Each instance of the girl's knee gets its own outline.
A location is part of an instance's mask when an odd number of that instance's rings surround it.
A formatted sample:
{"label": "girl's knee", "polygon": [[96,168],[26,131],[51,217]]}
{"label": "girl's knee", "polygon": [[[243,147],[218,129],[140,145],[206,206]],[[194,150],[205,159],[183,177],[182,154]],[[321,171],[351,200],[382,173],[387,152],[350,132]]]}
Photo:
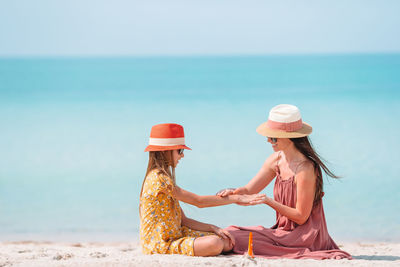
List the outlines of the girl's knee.
{"label": "girl's knee", "polygon": [[224,247],[224,243],[220,237],[213,235],[209,235],[211,236],[205,236],[198,238],[195,239],[194,244],[194,255],[197,256],[215,256],[221,254]]}
{"label": "girl's knee", "polygon": [[223,242],[223,252],[228,252],[232,250],[233,249],[233,245],[228,239],[224,239]]}
{"label": "girl's knee", "polygon": [[210,248],[210,252],[214,255],[218,255],[221,254],[224,248],[224,242],[221,238],[216,236],[212,236],[212,238],[210,238],[210,242],[209,244]]}

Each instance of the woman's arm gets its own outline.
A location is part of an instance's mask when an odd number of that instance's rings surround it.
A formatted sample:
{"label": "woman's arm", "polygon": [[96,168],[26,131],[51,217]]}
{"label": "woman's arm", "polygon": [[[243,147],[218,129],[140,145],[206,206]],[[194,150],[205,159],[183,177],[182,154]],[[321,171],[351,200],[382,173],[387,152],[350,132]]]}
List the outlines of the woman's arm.
{"label": "woman's arm", "polygon": [[279,213],[300,225],[304,224],[307,220],[310,215],[312,208],[314,200],[316,177],[312,163],[303,164],[303,165],[296,175],[297,197],[296,208],[292,208],[288,206],[282,204],[270,198],[265,195],[261,196],[254,196],[254,200],[249,203],[251,204],[261,204],[263,203],[268,205],[274,209]]}
{"label": "woman's arm", "polygon": [[179,200],[192,205],[199,207],[199,208],[210,207],[225,205],[234,203],[241,204],[249,204],[249,199],[245,196],[236,195],[232,195],[222,198],[218,196],[212,195],[201,196],[185,190],[175,185],[173,195]]}
{"label": "woman's arm", "polygon": [[257,194],[262,190],[273,180],[276,175],[275,170],[276,163],[278,158],[278,153],[274,153],[268,157],[256,175],[250,180],[248,184],[242,187],[237,188],[233,190],[227,190],[221,191],[216,195],[223,197],[233,194]]}

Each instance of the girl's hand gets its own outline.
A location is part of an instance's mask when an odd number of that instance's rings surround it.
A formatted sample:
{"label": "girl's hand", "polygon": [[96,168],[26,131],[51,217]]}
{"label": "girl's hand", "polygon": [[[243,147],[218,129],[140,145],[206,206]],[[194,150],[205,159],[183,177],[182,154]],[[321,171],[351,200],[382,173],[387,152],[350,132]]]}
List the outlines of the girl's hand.
{"label": "girl's hand", "polygon": [[252,205],[265,204],[267,199],[267,198],[266,194],[255,194],[251,195],[239,195],[237,196],[237,200],[235,203],[239,205],[246,206]]}
{"label": "girl's hand", "polygon": [[212,228],[212,232],[213,232],[220,237],[225,240],[228,240],[229,242],[229,247],[233,247],[235,244],[235,240],[233,236],[227,231],[218,227],[213,225]]}

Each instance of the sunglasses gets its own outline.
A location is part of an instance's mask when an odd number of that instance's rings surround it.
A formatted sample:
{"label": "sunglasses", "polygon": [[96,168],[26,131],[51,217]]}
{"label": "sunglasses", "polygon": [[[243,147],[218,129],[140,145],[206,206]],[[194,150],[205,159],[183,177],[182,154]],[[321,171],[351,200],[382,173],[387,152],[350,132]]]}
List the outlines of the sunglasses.
{"label": "sunglasses", "polygon": [[182,155],[184,151],[184,149],[178,149],[177,151],[179,155]]}
{"label": "sunglasses", "polygon": [[274,144],[277,142],[278,138],[272,138],[271,136],[270,140],[271,138],[271,143],[275,143]]}

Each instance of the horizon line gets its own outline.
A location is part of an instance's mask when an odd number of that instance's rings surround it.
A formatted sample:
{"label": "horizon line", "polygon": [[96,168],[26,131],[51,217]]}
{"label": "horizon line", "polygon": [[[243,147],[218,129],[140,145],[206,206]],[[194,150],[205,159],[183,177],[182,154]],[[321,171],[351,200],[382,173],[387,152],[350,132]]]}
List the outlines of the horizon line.
{"label": "horizon line", "polygon": [[193,54],[75,54],[67,55],[63,54],[55,55],[44,55],[46,54],[38,55],[31,54],[21,55],[0,55],[0,59],[68,59],[87,59],[102,58],[106,59],[119,58],[203,58],[218,57],[222,58],[245,57],[263,57],[294,56],[292,57],[301,56],[356,56],[371,55],[369,56],[378,55],[400,55],[400,51],[393,51],[389,52],[327,52],[293,53],[225,53],[215,53]]}

